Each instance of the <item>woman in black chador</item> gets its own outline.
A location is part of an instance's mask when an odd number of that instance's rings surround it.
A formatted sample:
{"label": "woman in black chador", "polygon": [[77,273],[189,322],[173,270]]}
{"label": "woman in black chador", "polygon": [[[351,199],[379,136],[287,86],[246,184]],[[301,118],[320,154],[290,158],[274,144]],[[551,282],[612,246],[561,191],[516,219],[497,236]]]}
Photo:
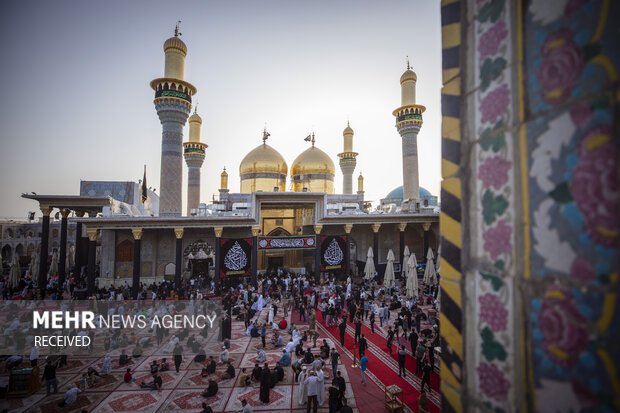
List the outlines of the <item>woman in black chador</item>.
{"label": "woman in black chador", "polygon": [[266,363],[261,373],[260,386],[260,394],[259,399],[264,403],[269,403],[269,395],[271,384],[271,373],[267,363]]}

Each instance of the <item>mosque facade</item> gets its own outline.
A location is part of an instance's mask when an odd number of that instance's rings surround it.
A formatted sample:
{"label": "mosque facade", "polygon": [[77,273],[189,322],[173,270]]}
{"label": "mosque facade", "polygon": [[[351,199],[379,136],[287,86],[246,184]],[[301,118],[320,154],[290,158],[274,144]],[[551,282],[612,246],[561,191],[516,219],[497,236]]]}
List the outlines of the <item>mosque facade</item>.
{"label": "mosque facade", "polygon": [[[425,108],[415,102],[416,75],[409,66],[401,78],[401,104],[393,113],[403,149],[403,184],[399,199],[395,201],[388,196],[379,209],[371,210],[364,198],[364,177],[359,173],[355,192],[353,181],[358,153],[354,151],[354,130],[348,122],[343,132],[343,151],[337,155],[343,176],[342,193],[336,193],[336,168],[331,156],[318,147],[314,134],[307,136],[308,147],[289,164],[276,148],[269,145],[269,133],[264,129],[261,144],[249,151],[239,164],[240,187],[237,193],[228,188],[228,171],[223,170],[220,177],[219,198],[209,205],[200,202],[200,172],[203,162],[209,158],[200,131],[202,119],[191,103],[198,90],[184,78],[185,59],[189,50],[177,32],[164,43],[165,63],[164,76],[149,83],[155,94],[154,105],[162,126],[162,137],[160,189],[157,195],[144,182],[131,189],[137,192],[130,200],[125,192],[94,190],[98,188],[115,188],[115,183],[94,182],[91,191],[81,191],[80,196],[60,196],[22,195],[39,202],[43,215],[40,245],[51,253],[50,245],[43,240],[49,232],[50,215],[57,209],[63,212],[63,219],[76,226],[74,242],[79,252],[74,266],[87,274],[89,291],[94,288],[96,275],[100,286],[115,284],[160,281],[165,278],[177,280],[203,275],[213,279],[216,284],[235,285],[242,281],[255,281],[258,274],[271,269],[284,268],[314,276],[317,280],[328,274],[362,274],[370,247],[379,276],[384,270],[389,250],[393,251],[398,274],[406,245],[423,262],[428,249],[438,250],[439,217],[436,200],[429,204],[430,193],[423,189],[420,193],[417,154],[417,138]],[[186,210],[182,211],[183,159],[188,169]],[[183,129],[189,122],[189,139],[184,142]]]}

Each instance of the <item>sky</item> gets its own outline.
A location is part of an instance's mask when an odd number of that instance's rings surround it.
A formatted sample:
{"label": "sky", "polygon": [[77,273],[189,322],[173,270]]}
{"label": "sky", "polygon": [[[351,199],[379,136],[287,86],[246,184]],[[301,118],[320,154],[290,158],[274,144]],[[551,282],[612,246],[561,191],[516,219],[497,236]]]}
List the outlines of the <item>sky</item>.
{"label": "sky", "polygon": [[[239,190],[238,166],[246,153],[261,143],[264,126],[271,135],[268,142],[284,156],[290,169],[295,157],[310,145],[302,139],[314,131],[317,146],[330,155],[336,167],[335,190],[342,193],[342,176],[336,155],[344,150],[342,132],[349,120],[355,132],[353,146],[359,154],[354,175],[354,191],[360,171],[365,177],[365,199],[376,202],[402,183],[401,141],[391,112],[400,106],[400,77],[406,68],[406,55],[418,77],[416,100],[427,108],[418,138],[420,185],[439,196],[441,127],[440,106],[441,76],[440,0],[328,1],[267,0],[263,1],[5,1],[0,2],[0,35],[5,39],[0,66],[4,91],[0,106],[0,217],[23,219],[38,207],[34,201],[20,198],[21,193],[79,195],[79,180],[138,181],[147,165],[147,185],[159,188],[161,153],[161,125],[153,105],[154,94],[148,83],[164,74],[163,42],[172,35],[176,21],[181,20],[181,37],[188,47],[185,78],[199,90],[193,99],[203,120],[202,141],[208,144],[201,174],[201,202],[210,203],[218,190],[220,173],[225,165],[232,193]],[[186,201],[187,169],[184,163],[184,210]]]}

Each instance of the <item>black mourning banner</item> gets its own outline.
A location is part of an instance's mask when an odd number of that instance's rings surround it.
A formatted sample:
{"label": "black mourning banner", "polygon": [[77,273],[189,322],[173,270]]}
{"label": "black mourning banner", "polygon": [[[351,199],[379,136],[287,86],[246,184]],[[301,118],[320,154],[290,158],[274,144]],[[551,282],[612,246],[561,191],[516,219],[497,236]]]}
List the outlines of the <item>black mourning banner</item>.
{"label": "black mourning banner", "polygon": [[220,239],[220,277],[223,278],[233,275],[238,275],[249,276],[251,271],[251,260],[252,238],[246,238],[242,239]]}
{"label": "black mourning banner", "polygon": [[346,235],[342,236],[321,236],[321,271],[326,271],[336,269],[346,270]]}

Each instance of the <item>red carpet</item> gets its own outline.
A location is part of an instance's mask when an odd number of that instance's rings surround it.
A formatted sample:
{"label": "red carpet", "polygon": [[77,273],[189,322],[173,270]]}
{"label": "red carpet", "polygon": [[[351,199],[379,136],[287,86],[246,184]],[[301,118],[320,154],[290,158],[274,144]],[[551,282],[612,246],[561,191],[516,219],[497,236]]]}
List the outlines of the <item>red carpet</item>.
{"label": "red carpet", "polygon": [[[414,386],[404,379],[398,376],[396,366],[396,372],[374,352],[378,351],[373,349],[371,344],[365,354],[368,359],[368,369],[384,386],[394,384],[398,385],[404,391],[404,401],[407,406],[415,412],[418,413],[418,404],[419,392]],[[327,327],[326,323],[322,321],[322,317],[319,310],[317,310],[317,322],[322,326],[324,331],[328,332],[336,343],[340,344],[338,327]],[[363,333],[374,337],[367,337],[367,339],[384,352],[388,353],[385,344],[385,340],[376,334],[373,336],[368,328],[368,332],[363,331]],[[346,350],[352,352],[354,344],[354,337],[349,328],[344,341]],[[407,367],[410,371],[415,371],[415,361],[412,356],[408,356]],[[439,412],[440,408],[429,398],[429,408],[432,413]],[[438,389],[438,377],[431,377],[431,385],[433,389]],[[381,340],[383,340],[383,345],[379,345]],[[389,358],[389,353],[384,355]]]}

